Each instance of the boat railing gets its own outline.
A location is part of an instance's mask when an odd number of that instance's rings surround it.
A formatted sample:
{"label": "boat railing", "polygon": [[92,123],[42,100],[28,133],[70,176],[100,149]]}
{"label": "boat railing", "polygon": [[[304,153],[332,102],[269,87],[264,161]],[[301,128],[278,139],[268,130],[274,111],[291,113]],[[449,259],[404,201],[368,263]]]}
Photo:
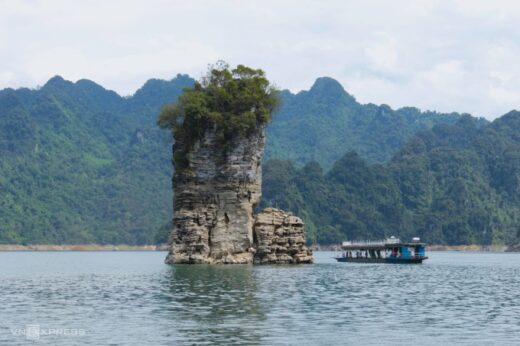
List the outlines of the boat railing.
{"label": "boat railing", "polygon": [[400,243],[400,239],[399,238],[391,237],[387,239],[383,242],[386,244],[398,244]]}
{"label": "boat railing", "polygon": [[385,242],[383,241],[344,241],[343,243],[342,241],[342,246],[350,246],[367,245],[385,245]]}
{"label": "boat railing", "polygon": [[365,245],[374,246],[382,246],[390,244],[399,244],[401,239],[392,237],[384,240],[370,241],[346,241],[342,242],[342,246],[361,246]]}

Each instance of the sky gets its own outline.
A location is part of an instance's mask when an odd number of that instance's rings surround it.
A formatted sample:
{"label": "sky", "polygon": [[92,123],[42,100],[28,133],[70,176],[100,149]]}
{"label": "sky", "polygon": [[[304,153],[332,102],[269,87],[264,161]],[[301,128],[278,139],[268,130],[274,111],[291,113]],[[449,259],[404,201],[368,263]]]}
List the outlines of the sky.
{"label": "sky", "polygon": [[493,0],[442,1],[426,0],[330,0],[318,1],[266,0],[252,1],[212,0],[176,1],[157,0],[135,1],[0,0],[0,87],[39,87],[56,74],[73,81],[85,78],[96,82],[123,95],[131,95],[150,78],[172,79],[177,73],[186,73],[197,79],[204,73],[208,65],[222,59],[233,65],[243,64],[265,70],[268,76],[278,87],[296,92],[310,88],[317,77],[326,76],[335,78],[361,103],[387,104],[394,108],[413,106],[426,110],[465,112],[494,119],[520,106],[520,2]]}

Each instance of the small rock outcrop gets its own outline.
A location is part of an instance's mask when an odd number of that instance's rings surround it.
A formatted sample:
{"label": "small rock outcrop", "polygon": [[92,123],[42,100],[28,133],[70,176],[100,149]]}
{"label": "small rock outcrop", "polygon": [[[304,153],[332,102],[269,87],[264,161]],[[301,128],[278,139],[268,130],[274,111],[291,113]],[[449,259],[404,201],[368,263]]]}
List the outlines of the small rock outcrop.
{"label": "small rock outcrop", "polygon": [[256,252],[254,258],[254,264],[288,264],[309,263],[313,263],[312,251],[305,246],[305,231],[303,221],[298,217],[278,209],[271,208],[267,208],[255,216],[255,220],[253,232]]}

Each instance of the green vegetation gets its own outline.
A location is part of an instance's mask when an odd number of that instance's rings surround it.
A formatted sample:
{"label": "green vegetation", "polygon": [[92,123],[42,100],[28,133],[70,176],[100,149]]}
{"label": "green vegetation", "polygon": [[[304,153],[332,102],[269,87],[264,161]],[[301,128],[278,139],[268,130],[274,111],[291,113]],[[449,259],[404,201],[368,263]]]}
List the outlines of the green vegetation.
{"label": "green vegetation", "polygon": [[201,138],[207,129],[215,129],[218,137],[224,147],[236,137],[251,134],[260,126],[264,125],[270,121],[272,113],[278,105],[277,91],[267,80],[263,71],[259,69],[254,69],[241,65],[231,70],[225,62],[219,62],[215,66],[211,66],[206,76],[199,82],[195,82],[193,87],[185,88],[183,94],[171,105],[165,107],[159,117],[158,125],[172,130],[176,142],[174,160],[177,170],[187,167],[187,155],[194,143]]}
{"label": "green vegetation", "polygon": [[[409,107],[395,110],[386,105],[362,104],[358,103],[353,96],[349,95],[337,81],[326,76],[317,80],[310,90],[300,92],[295,95],[287,91],[280,92],[283,106],[274,116],[274,120],[267,129],[265,158],[291,160],[298,168],[312,161],[316,161],[325,169],[330,169],[335,161],[339,160],[347,151],[355,151],[372,163],[388,161],[417,131],[426,130],[437,124],[453,124],[462,116],[456,113],[444,114],[433,112],[421,112],[416,108]],[[474,119],[480,126],[487,122],[482,119]]]}
{"label": "green vegetation", "polygon": [[[122,97],[88,80],[72,83],[55,76],[39,90],[0,90],[0,243],[52,243],[147,244],[166,241],[172,216],[171,165],[171,137],[169,132],[156,127],[156,120],[162,106],[175,100],[185,88],[194,86],[195,81],[184,74],[169,81],[151,79],[131,97]],[[406,197],[408,216],[395,218],[419,225],[420,213],[409,214],[414,203],[424,210],[443,185],[428,185],[430,166],[448,164],[439,156],[431,156],[429,148],[423,155],[413,154],[422,161],[399,165],[408,180],[399,181],[399,190],[392,187],[397,182],[386,166],[362,164],[374,174],[375,181],[380,174],[385,178],[373,192],[357,192],[359,179],[346,196],[335,190],[331,198],[339,199],[334,212],[328,209],[325,191],[332,188],[327,180],[332,171],[328,169],[349,150],[354,150],[369,162],[389,160],[418,130],[431,128],[434,124],[454,124],[461,116],[419,112],[414,109],[392,111],[388,106],[360,105],[331,78],[320,78],[310,90],[293,95],[286,91],[280,93],[283,100],[281,107],[268,125],[267,156],[274,159],[293,159],[295,164],[270,162],[264,169],[264,202],[298,212],[306,221],[312,239],[327,242],[341,238],[350,230],[343,225],[355,225],[360,233],[367,227],[363,212],[369,217],[374,210],[385,216],[378,229],[387,231],[391,214],[363,199],[369,197],[391,208],[393,197],[399,202]],[[518,160],[516,148],[509,149],[508,136],[513,137],[518,128],[514,122],[483,128],[482,121],[471,119],[478,131],[488,134],[478,142],[486,157],[485,164],[472,148],[473,156],[465,156],[469,142],[475,141],[472,133],[465,130],[454,133],[458,127],[444,126],[420,138],[426,148],[451,147],[465,158],[465,167],[477,177],[478,195],[470,195],[474,204],[488,208],[496,198],[492,229],[514,224],[510,213],[518,197],[515,172]],[[387,189],[386,183],[396,196],[379,197],[378,191]],[[284,189],[289,194],[282,198],[275,189]],[[425,181],[415,186],[414,173]],[[466,228],[453,225],[453,235]],[[502,234],[514,234],[517,230],[503,229]],[[475,183],[467,181],[469,191],[473,191]],[[330,172],[324,173],[313,159]],[[422,197],[415,189],[429,192]],[[348,165],[344,174],[354,174]],[[442,154],[450,157],[448,148]],[[339,176],[342,165],[335,170]],[[354,197],[361,201],[352,203]],[[440,206],[443,200],[435,200]],[[304,169],[297,168],[309,163]]]}
{"label": "green vegetation", "polygon": [[290,210],[307,218],[311,240],[324,244],[337,243],[347,239],[375,239],[395,235],[407,239],[418,236],[430,243],[451,244],[505,244],[518,243],[520,236],[520,112],[512,112],[488,125],[480,127],[471,116],[463,117],[454,125],[442,124],[417,134],[386,164],[370,164],[354,152],[347,153],[325,174],[317,163],[310,163],[298,170],[290,162],[273,160],[267,163],[264,170],[264,205],[272,205]]}
{"label": "green vegetation", "polygon": [[65,243],[136,244],[155,243],[155,232],[171,218],[172,199],[171,192],[171,140],[168,133],[157,128],[155,123],[161,104],[169,102],[182,92],[183,88],[193,84],[193,79],[180,75],[171,81],[148,81],[133,97],[123,98],[89,81],[68,82],[57,76],[39,90],[0,90],[0,243]]}

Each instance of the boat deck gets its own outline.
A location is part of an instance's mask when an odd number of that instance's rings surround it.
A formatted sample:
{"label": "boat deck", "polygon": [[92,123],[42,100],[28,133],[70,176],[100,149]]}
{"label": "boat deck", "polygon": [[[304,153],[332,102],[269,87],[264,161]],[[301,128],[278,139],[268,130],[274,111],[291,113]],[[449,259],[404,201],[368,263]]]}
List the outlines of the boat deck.
{"label": "boat deck", "polygon": [[409,242],[405,243],[401,242],[344,242],[341,247],[344,250],[383,250],[395,248],[404,246],[409,247],[416,247],[420,246],[425,247],[427,243],[413,242]]}
{"label": "boat deck", "polygon": [[400,264],[398,263],[405,264],[420,264],[425,260],[429,258],[425,256],[426,257],[406,258],[390,258],[392,257],[386,258],[360,258],[334,257],[338,262],[361,263],[393,263]]}

